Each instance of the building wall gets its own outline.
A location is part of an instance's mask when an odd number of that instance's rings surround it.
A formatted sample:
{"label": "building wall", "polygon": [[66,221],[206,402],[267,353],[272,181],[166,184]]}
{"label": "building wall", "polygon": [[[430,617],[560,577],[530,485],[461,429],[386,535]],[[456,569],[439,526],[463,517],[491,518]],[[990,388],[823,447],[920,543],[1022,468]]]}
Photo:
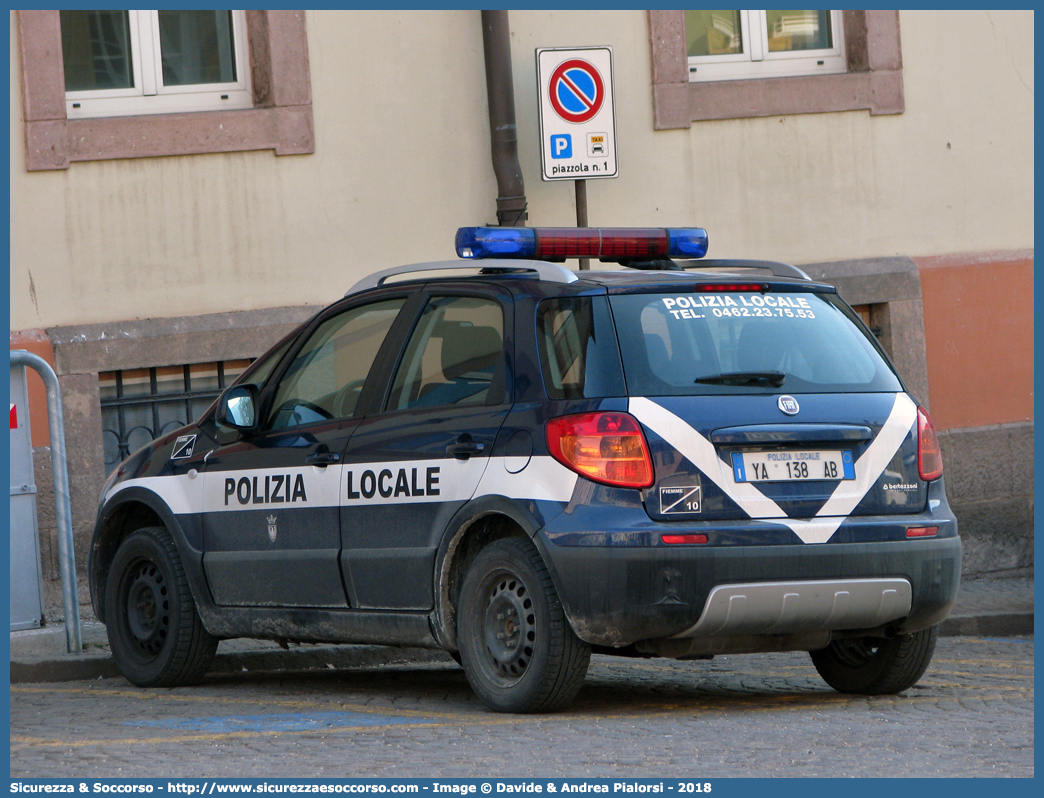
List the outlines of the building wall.
{"label": "building wall", "polygon": [[[795,262],[838,285],[849,302],[866,305],[912,391],[934,413],[944,446],[950,495],[962,525],[968,573],[1016,571],[1032,566],[1033,15],[1031,11],[901,11],[904,113],[876,116],[860,111],[699,122],[686,129],[654,130],[649,22],[643,11],[513,11],[510,16],[519,148],[532,225],[573,225],[575,216],[573,185],[540,181],[534,51],[536,47],[613,45],[620,178],[587,183],[591,225],[706,226],[713,256],[768,258]],[[38,350],[54,363],[62,381],[74,468],[73,509],[81,558],[104,471],[101,464],[98,371],[257,356],[311,306],[329,303],[367,272],[405,262],[450,258],[457,226],[494,223],[497,189],[491,165],[480,17],[477,11],[313,11],[306,16],[315,134],[315,154],[279,156],[263,151],[73,163],[68,169],[27,172],[25,157],[17,16],[11,24],[11,347]],[[33,444],[44,447],[41,418],[37,413]],[[1005,477],[1010,462],[1030,463],[1015,476]]]}
{"label": "building wall", "polygon": [[927,372],[932,394],[931,412],[943,448],[948,494],[962,528],[965,572],[976,574],[1023,573],[1033,566],[1034,391],[1033,290],[1033,251],[1017,251],[1005,253],[979,253],[916,258],[923,287]]}
{"label": "building wall", "polygon": [[1033,255],[1032,251],[1004,253],[983,253],[917,258],[925,298],[924,321],[928,347],[928,370],[935,397],[932,408],[934,422],[940,430],[1032,421],[1033,417],[1033,325],[1025,323],[1033,317]]}
{"label": "building wall", "polygon": [[495,219],[496,184],[491,165],[479,12],[402,12],[316,12],[307,16],[316,142],[314,155],[277,157],[270,151],[74,163],[66,170],[30,173],[25,170],[17,25],[12,25],[11,191],[25,202],[13,203],[11,255],[12,330],[137,318],[168,317],[330,301],[365,273],[397,263],[453,256],[453,233],[457,226]]}
{"label": "building wall", "polygon": [[[491,221],[495,212],[480,26],[478,12],[315,12],[307,16],[316,142],[314,155],[276,157],[271,151],[76,163],[65,171],[25,172],[16,24],[12,29],[11,118],[12,227],[11,326],[17,330],[130,318],[166,317],[327,301],[359,276],[386,263],[450,257],[455,227]],[[591,224],[704,225],[710,230],[712,256],[770,257],[801,263],[897,255],[924,256],[1033,247],[1033,12],[937,11],[900,13],[906,112],[885,117],[853,112],[697,123],[687,130],[653,131],[649,31],[644,11],[557,12],[517,11],[510,15],[521,158],[533,224],[575,224],[572,185],[539,181],[534,47],[609,43],[614,47],[620,172],[618,179],[589,182]]]}
{"label": "building wall", "polygon": [[[648,33],[643,20],[627,13],[549,12],[512,13],[517,102],[520,109],[535,106],[533,47],[613,43],[615,60],[620,178],[588,185],[591,224],[629,224],[640,214],[642,224],[702,224],[709,230],[713,257],[769,257],[797,263],[901,255],[910,256],[1032,247],[1032,169],[1026,171],[1033,145],[1033,36],[1031,12],[900,12],[906,109],[900,116],[871,116],[864,111],[694,123],[689,130],[653,131]],[[542,209],[554,201],[554,219],[571,219],[568,186],[538,185],[530,178],[527,189],[532,207]],[[520,116],[519,133],[527,176],[539,173],[535,120]]]}

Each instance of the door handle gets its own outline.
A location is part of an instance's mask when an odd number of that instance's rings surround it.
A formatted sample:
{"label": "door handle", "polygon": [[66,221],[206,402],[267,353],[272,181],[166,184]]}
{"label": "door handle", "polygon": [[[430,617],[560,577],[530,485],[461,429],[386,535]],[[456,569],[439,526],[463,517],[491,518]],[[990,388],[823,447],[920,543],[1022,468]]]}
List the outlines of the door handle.
{"label": "door handle", "polygon": [[335,452],[326,451],[324,452],[316,452],[306,457],[305,463],[308,465],[319,466],[323,466],[337,463],[340,459],[339,453]]}
{"label": "door handle", "polygon": [[478,442],[471,440],[470,435],[464,434],[455,443],[451,444],[446,447],[446,452],[454,457],[458,459],[467,460],[470,456],[480,454],[485,448],[484,443]]}

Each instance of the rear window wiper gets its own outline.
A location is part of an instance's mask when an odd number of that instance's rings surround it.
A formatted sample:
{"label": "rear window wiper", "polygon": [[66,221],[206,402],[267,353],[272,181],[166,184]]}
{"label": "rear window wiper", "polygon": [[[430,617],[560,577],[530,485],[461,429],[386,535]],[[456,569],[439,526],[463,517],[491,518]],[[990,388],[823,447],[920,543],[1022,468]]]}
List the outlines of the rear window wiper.
{"label": "rear window wiper", "polygon": [[767,382],[778,388],[783,384],[786,377],[785,373],[777,371],[764,371],[762,372],[735,372],[699,377],[693,381],[697,383],[736,385],[750,385]]}

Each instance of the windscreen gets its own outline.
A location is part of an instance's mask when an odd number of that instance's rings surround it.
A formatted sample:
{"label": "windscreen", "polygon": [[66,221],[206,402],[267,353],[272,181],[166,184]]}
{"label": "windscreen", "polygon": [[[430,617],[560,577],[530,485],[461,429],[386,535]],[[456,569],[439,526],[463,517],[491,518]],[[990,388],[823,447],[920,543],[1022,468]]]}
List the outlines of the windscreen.
{"label": "windscreen", "polygon": [[901,392],[899,380],[887,362],[831,294],[759,292],[685,292],[610,296],[610,301],[623,358],[628,395],[648,396],[765,393]]}

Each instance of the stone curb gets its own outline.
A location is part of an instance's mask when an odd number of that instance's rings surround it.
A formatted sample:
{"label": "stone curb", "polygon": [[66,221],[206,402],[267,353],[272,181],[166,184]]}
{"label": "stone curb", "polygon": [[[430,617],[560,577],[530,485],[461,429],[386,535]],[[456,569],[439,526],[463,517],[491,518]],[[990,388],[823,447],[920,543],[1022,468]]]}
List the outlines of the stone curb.
{"label": "stone curb", "polygon": [[980,615],[951,617],[944,620],[940,627],[940,636],[960,636],[1005,637],[1034,634],[1034,613],[985,613]]}
{"label": "stone curb", "polygon": [[[280,649],[219,651],[208,674],[225,674],[246,671],[270,671],[361,668],[411,663],[453,663],[449,654],[439,649],[411,648],[359,645],[297,647],[287,650]],[[86,652],[79,655],[52,655],[14,659],[10,663],[10,683],[41,683],[88,680],[121,676],[108,651],[94,653]]]}
{"label": "stone curb", "polygon": [[[274,648],[256,649],[244,648],[223,652],[218,650],[210,674],[224,674],[245,671],[281,671],[378,667],[394,664],[419,663],[447,664],[453,661],[448,653],[437,649],[360,645],[337,645],[333,646],[296,646],[288,650]],[[10,662],[10,683],[43,683],[88,680],[121,676],[106,649],[74,655],[51,654],[34,657],[18,657]],[[966,636],[1005,637],[1034,634],[1034,616],[1032,612],[1018,613],[985,613],[947,618],[940,626],[940,636]]]}

